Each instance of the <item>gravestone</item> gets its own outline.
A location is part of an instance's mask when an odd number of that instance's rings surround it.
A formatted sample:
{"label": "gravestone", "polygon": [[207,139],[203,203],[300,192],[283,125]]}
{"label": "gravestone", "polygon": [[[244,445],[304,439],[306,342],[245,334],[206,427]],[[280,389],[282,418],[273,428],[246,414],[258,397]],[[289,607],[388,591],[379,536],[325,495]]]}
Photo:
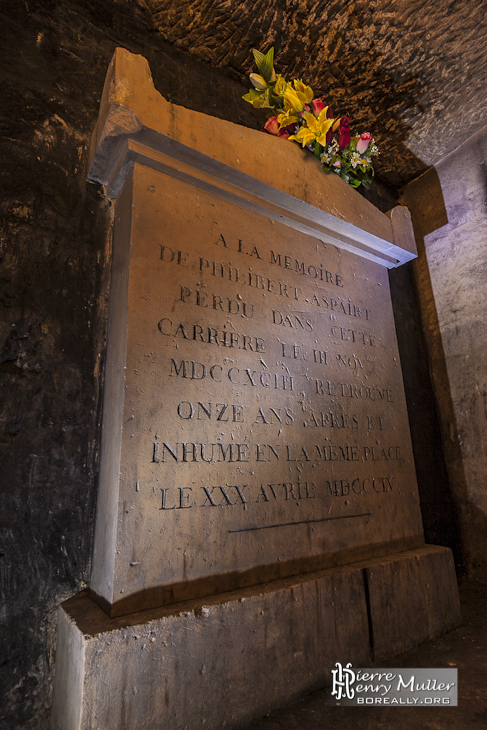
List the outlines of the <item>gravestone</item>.
{"label": "gravestone", "polygon": [[[169,104],[154,90],[146,60],[118,48],[109,70],[92,145],[89,178],[104,184],[108,196],[116,199],[107,345],[100,473],[92,576],[89,593],[75,597],[61,607],[53,727],[64,728],[197,727],[203,717],[210,727],[235,726],[322,684],[334,661],[371,663],[445,631],[458,622],[458,600],[450,551],[425,545],[388,281],[388,270],[415,257],[409,213],[399,206],[386,217],[334,175],[327,175],[295,145]],[[100,695],[101,676],[110,690]]]}

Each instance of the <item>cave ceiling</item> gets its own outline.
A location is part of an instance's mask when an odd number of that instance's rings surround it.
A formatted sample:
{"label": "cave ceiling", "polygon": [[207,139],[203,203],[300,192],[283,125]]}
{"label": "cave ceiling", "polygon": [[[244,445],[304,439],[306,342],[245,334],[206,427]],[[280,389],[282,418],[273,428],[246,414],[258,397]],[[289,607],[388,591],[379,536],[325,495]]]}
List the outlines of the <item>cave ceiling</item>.
{"label": "cave ceiling", "polygon": [[144,4],[155,29],[169,43],[242,80],[252,71],[251,47],[266,51],[273,45],[276,51],[276,70],[288,78],[302,78],[332,107],[335,115],[349,115],[353,131],[371,131],[380,144],[381,155],[377,168],[381,179],[399,187],[456,149],[485,123],[487,103],[487,2],[476,0],[368,0],[254,0],[132,0],[139,5]]}

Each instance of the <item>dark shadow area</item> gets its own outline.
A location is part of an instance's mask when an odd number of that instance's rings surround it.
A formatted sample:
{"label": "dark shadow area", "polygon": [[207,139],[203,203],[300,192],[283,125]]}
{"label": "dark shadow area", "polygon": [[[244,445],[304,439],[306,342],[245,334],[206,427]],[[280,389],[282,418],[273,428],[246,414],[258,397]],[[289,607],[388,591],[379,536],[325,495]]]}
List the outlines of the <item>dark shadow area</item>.
{"label": "dark shadow area", "polygon": [[454,552],[457,569],[460,573],[468,568],[468,561],[462,536],[466,518],[460,514],[460,502],[467,503],[465,475],[458,431],[434,295],[425,250],[424,237],[448,223],[448,219],[439,177],[432,167],[426,173],[403,188],[399,201],[408,207],[411,214],[419,257],[401,269],[390,272],[391,290],[411,428],[426,539],[438,544],[449,546]]}
{"label": "dark shadow area", "polygon": [[426,543],[436,544],[450,547],[454,553],[457,570],[463,571],[464,564],[458,516],[455,510],[443,449],[441,430],[431,376],[427,348],[423,331],[412,262],[389,272],[392,299],[407,405]]}

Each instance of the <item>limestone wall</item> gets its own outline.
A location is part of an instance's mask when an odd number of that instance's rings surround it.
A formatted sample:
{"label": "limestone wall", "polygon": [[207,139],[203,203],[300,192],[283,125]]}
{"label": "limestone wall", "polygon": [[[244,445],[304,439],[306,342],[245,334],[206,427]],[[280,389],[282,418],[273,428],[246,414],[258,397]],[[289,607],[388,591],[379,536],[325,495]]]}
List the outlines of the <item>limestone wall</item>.
{"label": "limestone wall", "polygon": [[[405,187],[402,200],[412,211],[420,255],[414,265],[432,374],[437,400],[449,479],[455,508],[460,524],[465,563],[468,571],[483,579],[487,578],[486,530],[487,524],[487,492],[485,480],[487,465],[487,375],[485,322],[487,314],[486,280],[487,268],[487,143],[484,129],[436,167]],[[441,486],[445,500],[449,499],[447,484]]]}

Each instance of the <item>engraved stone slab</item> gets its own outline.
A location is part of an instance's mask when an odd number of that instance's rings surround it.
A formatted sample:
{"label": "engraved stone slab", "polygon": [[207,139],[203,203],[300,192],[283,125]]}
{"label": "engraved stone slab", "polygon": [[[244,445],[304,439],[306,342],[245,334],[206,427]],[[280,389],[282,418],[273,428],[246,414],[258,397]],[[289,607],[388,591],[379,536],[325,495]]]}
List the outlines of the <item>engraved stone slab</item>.
{"label": "engraved stone slab", "polygon": [[115,416],[108,401],[105,406],[105,430],[120,432],[119,452],[103,458],[102,479],[117,483],[118,497],[111,507],[116,515],[114,545],[99,546],[110,535],[104,527],[96,542],[92,590],[111,604],[113,614],[228,589],[421,545],[422,531],[408,425],[386,268],[349,253],[136,163],[117,202],[109,338],[117,353],[108,357],[107,388],[124,389]]}
{"label": "engraved stone slab", "polygon": [[415,256],[409,211],[399,206],[386,217],[334,175],[324,175],[315,161],[295,145],[169,104],[154,89],[146,60],[117,48],[108,73],[90,155],[90,178],[105,183],[107,194],[116,198],[99,489],[91,587],[92,595],[112,616],[422,546],[423,538],[407,418],[386,270]]}

